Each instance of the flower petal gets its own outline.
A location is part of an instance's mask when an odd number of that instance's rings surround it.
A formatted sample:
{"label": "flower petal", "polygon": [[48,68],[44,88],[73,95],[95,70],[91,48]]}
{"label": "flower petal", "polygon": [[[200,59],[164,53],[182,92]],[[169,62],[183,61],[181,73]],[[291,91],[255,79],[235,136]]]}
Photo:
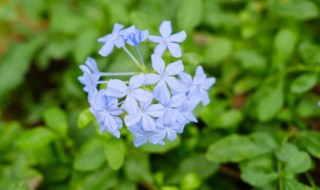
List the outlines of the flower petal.
{"label": "flower petal", "polygon": [[171,96],[170,95],[169,89],[167,88],[167,84],[166,86],[164,82],[164,85],[161,85],[161,89],[159,86],[158,90],[157,88],[155,92],[157,94],[156,99],[160,101],[162,105],[166,107],[169,106]]}
{"label": "flower petal", "polygon": [[141,119],[141,114],[137,115],[132,115],[128,114],[130,115],[125,116],[124,121],[127,127],[130,127],[136,125]]}
{"label": "flower petal", "polygon": [[163,21],[160,26],[159,28],[160,34],[161,34],[163,38],[167,39],[170,35],[172,33],[171,22],[169,21]]}
{"label": "flower petal", "polygon": [[105,114],[104,124],[106,125],[108,131],[114,131],[118,129],[117,124],[116,122],[110,114]]}
{"label": "flower petal", "polygon": [[180,45],[179,45],[176,43],[167,43],[168,48],[172,56],[176,58],[181,57],[182,53]]}
{"label": "flower petal", "polygon": [[154,98],[160,101],[160,100],[164,100],[165,99],[160,96],[163,96],[167,97],[168,92],[170,95],[170,93],[165,82],[163,81],[165,80],[160,80],[158,84],[155,87],[153,91],[153,94]]}
{"label": "flower petal", "polygon": [[159,142],[162,142],[166,135],[166,134],[165,130],[156,130],[158,131],[154,133],[156,134],[151,135],[150,138],[150,142],[153,144],[159,144]]}
{"label": "flower petal", "polygon": [[156,54],[154,54],[151,56],[152,60],[152,65],[153,69],[159,73],[160,74],[162,74],[164,72],[165,64],[164,60],[158,55]]}
{"label": "flower petal", "polygon": [[162,42],[162,38],[159,36],[149,35],[148,38],[151,42],[159,43]]}
{"label": "flower petal", "polygon": [[99,38],[98,41],[100,43],[107,43],[112,40],[112,35],[110,34],[108,34],[104,36]]}
{"label": "flower petal", "polygon": [[152,93],[149,92],[145,90],[141,89],[136,89],[132,91],[131,94],[135,99],[141,102],[146,103],[150,101],[150,99],[154,98],[153,97]]}
{"label": "flower petal", "polygon": [[134,145],[136,148],[139,147],[144,144],[147,143],[148,138],[146,137],[148,136],[141,136],[143,137],[135,138],[134,137],[133,143],[134,141]]}
{"label": "flower petal", "polygon": [[168,39],[168,41],[172,42],[179,43],[183,42],[186,38],[186,36],[187,36],[185,31],[181,31],[181,32],[171,35]]}
{"label": "flower petal", "polygon": [[138,113],[139,109],[138,105],[136,101],[132,95],[130,93],[128,96],[127,94],[125,101],[124,99],[123,107],[129,114],[133,115]]}
{"label": "flower petal", "polygon": [[116,34],[120,32],[119,31],[123,28],[124,28],[124,26],[120,24],[116,23],[115,22],[113,29],[112,34]]}
{"label": "flower petal", "polygon": [[134,89],[138,88],[144,84],[142,83],[146,80],[145,79],[143,74],[139,74],[139,75],[132,76],[130,79],[129,85],[129,89],[133,90]]}
{"label": "flower petal", "polygon": [[143,130],[147,131],[151,131],[155,130],[155,126],[156,127],[154,119],[149,116],[145,114],[142,117],[142,126]]}
{"label": "flower petal", "polygon": [[192,85],[192,78],[190,74],[182,72],[183,73],[180,73],[178,74],[179,78],[184,85],[186,85],[186,87],[188,87]]}
{"label": "flower petal", "polygon": [[162,56],[164,53],[166,49],[167,45],[164,43],[160,42],[156,47],[154,51],[154,55],[155,54],[159,56]]}
{"label": "flower petal", "polygon": [[184,112],[184,116],[187,120],[197,123],[198,122],[197,119],[192,112],[186,112],[185,114]]}
{"label": "flower petal", "polygon": [[145,75],[145,79],[143,84],[148,85],[152,85],[156,83],[160,80],[160,76],[156,74],[150,73],[152,74],[149,74]]}
{"label": "flower petal", "polygon": [[187,101],[187,105],[185,106],[187,106],[186,110],[191,111],[200,103],[201,100],[202,99],[197,96],[193,96]]}
{"label": "flower petal", "polygon": [[90,69],[93,73],[100,73],[99,69],[98,69],[96,61],[92,58],[91,57],[87,57],[87,59],[85,63]]}
{"label": "flower petal", "polygon": [[170,103],[170,107],[175,108],[180,106],[185,102],[186,98],[185,94],[183,93],[179,93],[181,94],[177,94],[173,96],[172,97]]}
{"label": "flower petal", "polygon": [[99,54],[104,57],[108,56],[113,50],[114,44],[111,40],[110,42],[105,43],[101,49],[99,50]]}
{"label": "flower petal", "polygon": [[179,80],[173,77],[169,76],[170,77],[166,77],[165,80],[168,85],[172,91],[179,92],[177,93],[181,92],[180,93],[185,91],[186,90]]}
{"label": "flower petal", "polygon": [[167,139],[170,141],[175,141],[173,140],[177,139],[177,132],[176,131],[169,128],[166,129]]}
{"label": "flower petal", "polygon": [[153,117],[160,117],[164,115],[164,109],[163,105],[159,104],[153,104],[149,106],[145,111],[145,113]]}
{"label": "flower petal", "polygon": [[203,84],[201,84],[201,88],[207,90],[214,84],[215,84],[216,80],[216,78],[212,77],[211,78],[207,78]]}
{"label": "flower petal", "polygon": [[128,88],[123,81],[116,79],[111,79],[110,81],[109,79],[108,85],[106,91],[106,95],[108,96],[120,98],[124,97],[126,95]]}
{"label": "flower petal", "polygon": [[165,75],[169,76],[176,75],[180,73],[184,70],[184,68],[183,64],[181,60],[177,60],[179,61],[176,61],[168,65],[165,71]]}
{"label": "flower petal", "polygon": [[205,90],[200,90],[201,102],[203,106],[205,106],[209,104],[210,103],[210,99],[207,91]]}

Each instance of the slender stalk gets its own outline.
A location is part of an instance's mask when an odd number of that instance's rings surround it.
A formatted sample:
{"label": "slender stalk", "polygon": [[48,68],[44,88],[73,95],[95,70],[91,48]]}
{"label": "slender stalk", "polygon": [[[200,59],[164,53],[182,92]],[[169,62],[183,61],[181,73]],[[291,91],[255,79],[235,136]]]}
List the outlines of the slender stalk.
{"label": "slender stalk", "polygon": [[307,171],[306,176],[313,190],[316,190],[316,186],[315,182],[310,174],[310,172],[309,174]]}
{"label": "slender stalk", "polygon": [[125,46],[122,47],[124,50],[135,63],[141,70],[143,73],[146,73],[146,71],[145,67],[140,64],[139,62],[131,53]]}
{"label": "slender stalk", "polygon": [[107,81],[98,81],[97,84],[107,84],[109,82]]}
{"label": "slender stalk", "polygon": [[135,74],[132,72],[120,72],[122,73],[118,72],[120,73],[100,73],[100,76],[131,76]]}
{"label": "slender stalk", "polygon": [[[108,81],[98,81],[97,84],[108,84]],[[128,84],[130,82],[128,81],[124,81],[124,83]]]}
{"label": "slender stalk", "polygon": [[142,57],[141,52],[138,46],[139,45],[134,46],[136,47],[136,52],[137,50],[138,55],[143,66],[144,68],[145,66],[145,64]]}
{"label": "slender stalk", "polygon": [[131,53],[124,45],[123,47],[122,47],[129,56],[135,63],[137,65],[140,67],[141,66],[139,62]]}

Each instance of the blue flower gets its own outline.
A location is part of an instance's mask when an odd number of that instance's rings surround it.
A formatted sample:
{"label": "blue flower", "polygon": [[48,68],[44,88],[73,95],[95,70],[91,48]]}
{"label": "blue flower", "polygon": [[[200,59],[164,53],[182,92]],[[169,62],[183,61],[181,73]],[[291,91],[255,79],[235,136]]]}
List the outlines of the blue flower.
{"label": "blue flower", "polygon": [[95,60],[89,57],[88,57],[85,63],[85,65],[80,65],[80,69],[83,71],[83,75],[79,77],[78,78],[78,79],[84,86],[83,90],[88,93],[89,100],[90,100],[92,96],[97,90],[97,86],[100,76],[100,72],[98,68]]}
{"label": "blue flower", "polygon": [[169,92],[167,85],[169,86],[171,90],[180,92],[183,91],[182,85],[180,83],[174,76],[182,72],[184,68],[183,64],[181,60],[171,63],[165,68],[165,63],[162,58],[155,54],[153,54],[152,57],[152,65],[153,69],[159,74],[153,74],[153,73],[145,75],[145,80],[144,84],[148,85],[152,85],[157,83],[157,85],[155,86],[153,94],[154,94],[155,98],[160,99],[162,98],[159,96],[166,96]]}
{"label": "blue flower", "polygon": [[149,36],[149,40],[153,42],[159,43],[157,47],[155,49],[154,53],[160,55],[158,56],[162,56],[168,46],[169,51],[173,57],[181,57],[182,53],[181,54],[181,49],[178,43],[179,43],[183,42],[186,38],[186,32],[184,31],[171,35],[172,32],[171,23],[170,21],[163,21],[160,26],[159,29],[161,36],[155,36],[151,35]]}
{"label": "blue flower", "polygon": [[178,111],[177,108],[179,107],[185,102],[186,98],[185,94],[184,93],[180,93],[180,94],[173,95],[171,98],[170,95],[168,95],[160,96],[159,102],[163,105],[165,110],[165,114],[174,114],[172,113]]}
{"label": "blue flower", "polygon": [[99,50],[99,54],[105,57],[109,55],[113,50],[114,46],[115,46],[118,48],[124,47],[125,43],[123,36],[127,33],[131,33],[134,29],[135,31],[135,27],[133,26],[121,31],[124,27],[123,25],[116,23],[115,22],[113,30],[111,34],[108,34],[98,39],[98,42],[103,43],[104,43],[103,47]]}
{"label": "blue flower", "polygon": [[124,35],[124,38],[127,43],[132,46],[136,46],[140,44],[140,43],[144,41],[148,38],[149,34],[148,30],[142,31],[138,29],[137,29],[133,30],[133,31],[129,33],[129,32]]}
{"label": "blue flower", "polygon": [[180,122],[178,116],[177,118],[175,114],[167,114],[167,115],[156,120],[156,129],[155,131],[156,135],[153,135],[151,138],[152,141],[156,143],[160,143],[163,142],[163,139],[166,138],[170,141],[172,141],[176,139],[177,138],[177,134],[181,129],[184,124]]}
{"label": "blue flower", "polygon": [[198,66],[196,70],[195,76],[194,77],[192,81],[192,77],[189,74],[185,73],[181,73],[180,72],[179,77],[181,81],[184,85],[187,90],[188,88],[188,91],[186,93],[188,97],[197,96],[200,98],[201,98],[202,105],[204,105],[204,106],[210,103],[210,100],[207,92],[211,86],[215,83],[216,79],[214,77],[210,78],[207,78],[205,73],[204,72],[202,67],[200,66]]}
{"label": "blue flower", "polygon": [[141,121],[139,124],[129,127],[128,126],[128,130],[134,135],[134,140],[133,140],[135,147],[138,147],[148,142],[155,144],[164,145],[164,142],[162,141],[158,141],[158,140],[155,136],[158,134],[153,131],[144,131],[141,126]]}
{"label": "blue flower", "polygon": [[118,138],[120,137],[120,133],[119,131],[122,127],[122,121],[118,116],[122,114],[123,114],[123,110],[119,108],[118,107],[118,102],[117,98],[115,98],[109,97],[105,95],[105,90],[103,89],[96,93],[94,97],[91,102],[91,106],[90,110],[97,119],[100,126],[100,131],[102,134],[106,129],[109,133]]}
{"label": "blue flower", "polygon": [[146,102],[151,101],[153,97],[151,93],[147,91],[140,88],[143,84],[144,80],[144,74],[140,74],[132,77],[131,78],[129,82],[129,86],[126,86],[126,85],[123,81],[116,79],[109,80],[106,92],[106,95],[109,96],[118,98],[122,98],[126,96],[126,97],[123,104],[123,108],[128,112],[135,112],[138,108],[138,106],[137,101],[145,103]]}
{"label": "blue flower", "polygon": [[[141,123],[142,129],[145,131],[154,131],[156,126],[154,118],[156,118],[160,117],[164,115],[164,107],[160,104],[151,104],[151,99],[149,102],[145,103],[140,103],[140,107],[136,110],[130,110],[127,115],[124,119],[126,126],[130,127],[138,124]],[[129,112],[132,111],[134,112]]]}
{"label": "blue flower", "polygon": [[196,106],[200,103],[201,99],[197,96],[193,96],[189,99],[186,99],[185,101],[178,109],[183,116],[185,121],[180,121],[186,123],[184,124],[191,122],[197,122],[197,118],[194,116],[193,111]]}

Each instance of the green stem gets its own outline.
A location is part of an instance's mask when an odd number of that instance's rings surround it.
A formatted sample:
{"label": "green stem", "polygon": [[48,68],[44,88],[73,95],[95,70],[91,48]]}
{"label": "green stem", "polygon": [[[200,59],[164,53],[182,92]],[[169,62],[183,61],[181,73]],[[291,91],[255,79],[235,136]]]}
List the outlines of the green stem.
{"label": "green stem", "polygon": [[139,62],[131,53],[125,46],[122,47],[124,50],[134,62],[140,69],[143,73],[147,73],[146,69],[143,65],[142,66]]}
{"label": "green stem", "polygon": [[316,190],[317,189],[316,186],[315,182],[310,174],[311,173],[306,172],[308,173],[305,174],[313,190]]}

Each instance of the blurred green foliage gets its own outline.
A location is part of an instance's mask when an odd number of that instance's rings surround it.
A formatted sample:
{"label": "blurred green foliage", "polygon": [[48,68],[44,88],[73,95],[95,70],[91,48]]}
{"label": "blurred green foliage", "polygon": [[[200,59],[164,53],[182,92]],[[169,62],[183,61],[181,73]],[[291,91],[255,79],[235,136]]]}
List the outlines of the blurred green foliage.
{"label": "blurred green foliage", "polygon": [[[94,0],[90,1],[26,0],[1,0],[0,6],[0,190],[48,189],[53,190],[86,190],[109,189],[125,190],[146,189],[175,190],[182,189],[223,190],[228,189],[299,190],[320,189],[320,111],[318,105],[320,91],[319,80],[320,61],[319,14],[320,2],[316,0],[251,0]],[[119,50],[103,60],[97,53],[101,45],[97,43],[97,38],[110,32],[115,21],[128,26],[133,24],[142,29],[149,29],[151,34],[158,34],[158,25],[165,19],[173,21],[174,31],[186,30],[189,38],[182,45],[184,50],[183,61],[187,71],[193,73],[196,66],[202,63],[208,75],[217,77],[217,84],[210,90],[211,104],[206,107],[200,107],[195,111],[200,123],[187,126],[178,140],[163,146],[145,145],[140,148],[133,148],[132,137],[123,128],[121,139],[116,139],[105,133],[100,136],[96,121],[89,112],[85,94],[76,78],[82,74],[78,68],[88,55],[97,58],[100,69],[107,71],[119,70],[130,71],[136,68],[124,53]],[[141,46],[146,61],[154,46],[150,44]]]}

